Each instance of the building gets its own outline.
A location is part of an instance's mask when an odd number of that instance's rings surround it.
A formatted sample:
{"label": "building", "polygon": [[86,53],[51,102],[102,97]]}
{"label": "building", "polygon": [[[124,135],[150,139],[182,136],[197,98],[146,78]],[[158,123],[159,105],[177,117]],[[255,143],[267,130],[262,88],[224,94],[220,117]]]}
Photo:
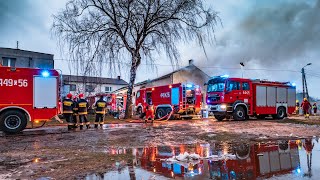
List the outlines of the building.
{"label": "building", "polygon": [[0,63],[2,66],[19,67],[40,68],[53,69],[54,67],[54,55],[50,54],[43,53],[24,50],[19,49],[5,48],[0,48]]}
{"label": "building", "polygon": [[109,93],[113,91],[127,86],[129,84],[125,81],[119,76],[116,78],[109,78],[95,77],[81,76],[67,75],[63,75],[63,96],[70,92],[74,94],[83,93],[85,93],[86,96],[91,95],[102,92]]}
{"label": "building", "polygon": [[[195,84],[200,86],[202,91],[203,97],[205,97],[206,92],[206,88],[204,85],[210,78],[209,76],[196,66],[195,67],[194,62],[193,60],[189,60],[189,65],[185,67],[179,69],[168,74],[162,76],[158,78],[151,80],[146,80],[142,82],[136,83],[134,86],[134,91],[133,89],[134,95],[140,88],[149,87],[166,85],[170,84],[183,83],[187,84],[188,83]],[[115,93],[126,93],[127,91],[127,87],[124,87],[115,91],[113,92]],[[135,98],[133,96],[133,102],[135,102]]]}

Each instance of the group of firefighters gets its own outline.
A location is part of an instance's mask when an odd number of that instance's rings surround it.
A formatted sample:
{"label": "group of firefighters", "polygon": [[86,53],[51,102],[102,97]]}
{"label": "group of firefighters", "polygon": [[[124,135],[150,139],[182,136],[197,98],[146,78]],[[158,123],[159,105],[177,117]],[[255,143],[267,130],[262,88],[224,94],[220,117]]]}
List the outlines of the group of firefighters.
{"label": "group of firefighters", "polygon": [[[87,118],[88,112],[89,104],[87,100],[85,99],[84,94],[80,94],[77,96],[73,96],[70,92],[63,101],[62,103],[63,111],[64,118],[65,118],[68,124],[68,130],[76,129],[78,126],[77,122],[79,118],[79,125],[81,131],[85,125],[88,130],[90,127],[90,123],[88,120],[88,116]],[[99,100],[96,102],[94,106],[96,115],[94,126],[97,129],[99,124],[100,125],[101,129],[104,123],[104,116],[106,112],[106,106],[107,102],[105,101],[104,100],[102,95]]]}
{"label": "group of firefighters", "polygon": [[[306,99],[308,98],[304,98],[302,104],[301,102],[301,107],[303,111],[303,113],[305,117],[305,118],[309,118],[310,115],[312,110],[313,110],[313,114],[316,115],[317,113],[317,105],[315,101],[314,103],[311,107],[311,103]],[[300,105],[298,100],[297,99],[296,106],[296,114],[299,114]]]}

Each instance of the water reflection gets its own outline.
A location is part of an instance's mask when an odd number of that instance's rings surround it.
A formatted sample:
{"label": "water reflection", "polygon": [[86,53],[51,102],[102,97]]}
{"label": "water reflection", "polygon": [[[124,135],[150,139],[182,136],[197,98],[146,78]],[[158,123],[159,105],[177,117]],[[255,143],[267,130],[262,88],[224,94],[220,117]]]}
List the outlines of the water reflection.
{"label": "water reflection", "polygon": [[[122,166],[121,170],[106,173],[102,176],[96,175],[88,179],[107,179],[105,177],[117,179],[164,179],[168,178],[187,179],[266,179],[270,178],[281,179],[294,179],[313,178],[320,175],[320,169],[319,162],[314,168],[312,165],[313,158],[316,157],[316,161],[320,161],[319,155],[319,149],[320,145],[317,141],[310,139],[304,139],[302,140],[294,140],[286,141],[286,140],[271,142],[228,144],[230,143],[204,144],[184,145],[168,146],[146,147],[134,148],[129,151],[124,149],[120,149],[109,150],[108,152],[113,154],[122,153],[131,153],[135,158],[129,162],[117,162],[116,166]],[[201,158],[196,160],[182,161],[168,161],[168,159],[186,152],[198,154]],[[314,150],[316,147],[318,150]]]}

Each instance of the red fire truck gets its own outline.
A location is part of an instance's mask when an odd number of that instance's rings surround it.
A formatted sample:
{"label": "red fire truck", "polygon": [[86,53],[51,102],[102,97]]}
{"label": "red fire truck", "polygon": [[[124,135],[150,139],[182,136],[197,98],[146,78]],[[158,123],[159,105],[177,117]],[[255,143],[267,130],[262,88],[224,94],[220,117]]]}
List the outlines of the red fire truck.
{"label": "red fire truck", "polygon": [[55,70],[36,69],[26,68],[0,67],[0,127],[2,131],[10,133],[16,133],[22,131],[26,126],[28,121],[44,121],[50,119],[59,113],[58,103],[59,95],[59,73]]}
{"label": "red fire truck", "polygon": [[221,76],[210,79],[207,84],[207,95],[206,99],[209,112],[212,112],[217,120],[220,121],[224,119],[233,117],[236,120],[245,120],[249,118],[249,116],[255,116],[259,118],[264,118],[270,115],[277,119],[283,119],[288,114],[293,113],[295,109],[296,93],[295,85],[287,82],[275,82],[269,81],[238,78],[229,78],[226,76]]}
{"label": "red fire truck", "polygon": [[98,93],[98,94],[91,96],[89,96],[85,99],[87,99],[90,107],[89,109],[90,113],[93,113],[93,107],[98,99],[101,97],[99,96],[104,96],[104,99],[107,103],[107,107],[108,111],[112,114],[115,112],[117,112],[117,107],[121,106],[119,107],[124,110],[125,109],[126,101],[126,95],[121,94],[107,93]]}
{"label": "red fire truck", "polygon": [[157,119],[161,118],[169,114],[173,109],[174,113],[173,114],[182,118],[190,118],[198,113],[201,109],[201,103],[202,97],[200,87],[197,85],[188,84],[184,84],[178,83],[179,84],[174,84],[162,86],[152,87],[143,88],[137,91],[136,95],[135,108],[138,115],[142,115],[139,117],[143,117],[146,111],[147,105],[151,103],[155,106],[155,115]]}

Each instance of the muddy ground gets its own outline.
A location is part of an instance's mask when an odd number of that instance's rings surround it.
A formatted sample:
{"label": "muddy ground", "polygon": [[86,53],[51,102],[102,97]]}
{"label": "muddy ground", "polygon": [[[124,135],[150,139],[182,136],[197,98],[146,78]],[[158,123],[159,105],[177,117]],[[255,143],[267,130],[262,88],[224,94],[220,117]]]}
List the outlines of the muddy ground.
{"label": "muddy ground", "polygon": [[[131,123],[113,124],[105,125],[103,129],[91,129],[85,130],[67,131],[65,126],[50,127],[46,127],[36,130],[27,130],[19,135],[7,135],[1,134],[0,141],[0,179],[35,179],[43,177],[49,177],[55,179],[82,179],[86,174],[104,172],[112,168],[115,162],[119,160],[128,161],[132,158],[130,154],[114,155],[110,153],[111,149],[164,145],[202,143],[211,143],[220,141],[234,143],[262,141],[266,141],[272,139],[282,139],[286,138],[290,139],[306,137],[320,136],[320,126],[312,124],[297,124],[305,120],[299,118],[293,118],[281,121],[269,120],[230,121],[218,122],[212,119],[191,121],[172,121],[143,124],[145,123]],[[317,118],[312,120],[318,122]]]}

